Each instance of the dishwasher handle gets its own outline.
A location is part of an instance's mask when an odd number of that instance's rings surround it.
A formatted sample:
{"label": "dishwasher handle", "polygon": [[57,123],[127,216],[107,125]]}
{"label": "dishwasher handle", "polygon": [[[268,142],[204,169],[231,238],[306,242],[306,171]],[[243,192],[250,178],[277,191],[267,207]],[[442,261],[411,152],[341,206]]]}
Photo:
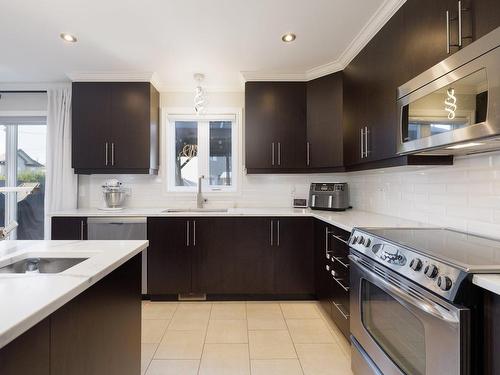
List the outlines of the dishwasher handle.
{"label": "dishwasher handle", "polygon": [[147,217],[89,217],[87,220],[88,224],[110,224],[114,225],[131,224],[147,224]]}

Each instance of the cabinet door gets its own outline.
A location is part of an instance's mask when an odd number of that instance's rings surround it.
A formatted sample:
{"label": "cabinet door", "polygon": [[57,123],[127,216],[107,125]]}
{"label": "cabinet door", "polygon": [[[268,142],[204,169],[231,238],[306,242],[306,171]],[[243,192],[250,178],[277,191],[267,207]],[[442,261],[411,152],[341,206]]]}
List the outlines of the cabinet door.
{"label": "cabinet door", "polygon": [[111,96],[112,132],[111,156],[112,168],[120,169],[149,168],[150,164],[150,84],[142,82],[127,82],[125,83],[113,83]]}
{"label": "cabinet door", "polygon": [[276,219],[275,228],[276,232],[274,244],[274,267],[275,289],[275,294],[295,294],[299,295],[314,294],[314,259],[312,242],[313,240],[313,220],[310,218],[289,218],[284,217]]}
{"label": "cabinet door", "polygon": [[278,168],[290,169],[291,168],[306,168],[306,133],[307,129],[306,120],[306,84],[302,82],[281,82],[276,84],[277,96],[276,121],[275,125],[278,131],[276,155]]}
{"label": "cabinet door", "polygon": [[148,226],[147,230],[149,243],[148,252],[148,291],[152,295],[187,293],[192,292],[192,239],[190,231],[190,221],[186,218],[148,218]]}
{"label": "cabinet door", "polygon": [[273,292],[273,256],[271,245],[270,218],[246,217],[248,218],[196,218],[196,246],[200,246],[201,256],[199,261],[200,289],[208,294],[269,294]]}
{"label": "cabinet door", "polygon": [[87,217],[52,217],[51,224],[51,240],[87,240]]}
{"label": "cabinet door", "polygon": [[500,26],[500,4],[498,0],[469,0],[466,5],[472,7],[473,23],[473,35],[474,39],[478,39],[496,28]]}
{"label": "cabinet door", "polygon": [[106,151],[106,143],[107,141],[110,148],[111,118],[111,89],[109,83],[95,83],[79,82],[72,85],[72,167],[76,169],[107,168],[106,159],[108,161]]}
{"label": "cabinet door", "polygon": [[342,73],[339,72],[307,82],[307,141],[309,146],[308,155],[306,162],[307,166],[313,168],[321,168],[342,166],[343,159],[342,113]]}
{"label": "cabinet door", "polygon": [[277,98],[276,86],[271,82],[247,82],[245,86],[245,163],[246,169],[267,169],[274,168],[278,166],[276,154],[277,150],[277,139],[279,131],[276,124],[277,118],[276,116]]}

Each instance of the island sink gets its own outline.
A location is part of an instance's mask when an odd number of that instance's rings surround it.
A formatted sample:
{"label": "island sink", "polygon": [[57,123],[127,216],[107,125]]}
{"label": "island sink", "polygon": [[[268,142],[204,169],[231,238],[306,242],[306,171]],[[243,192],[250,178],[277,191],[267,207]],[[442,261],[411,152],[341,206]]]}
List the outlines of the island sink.
{"label": "island sink", "polygon": [[7,265],[0,268],[0,273],[60,273],[82,262],[89,258],[55,258],[33,257],[31,258],[26,258]]}

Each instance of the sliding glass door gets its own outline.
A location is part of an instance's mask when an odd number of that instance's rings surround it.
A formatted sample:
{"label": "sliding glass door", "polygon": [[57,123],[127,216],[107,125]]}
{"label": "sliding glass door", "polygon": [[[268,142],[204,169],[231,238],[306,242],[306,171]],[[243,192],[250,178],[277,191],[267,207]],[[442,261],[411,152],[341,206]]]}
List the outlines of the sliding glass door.
{"label": "sliding glass door", "polygon": [[0,194],[0,225],[4,226],[16,219],[19,225],[16,231],[11,234],[10,239],[44,239],[44,205],[46,150],[46,118],[29,116],[23,117],[15,117],[0,117],[0,187],[20,187],[22,191]]}

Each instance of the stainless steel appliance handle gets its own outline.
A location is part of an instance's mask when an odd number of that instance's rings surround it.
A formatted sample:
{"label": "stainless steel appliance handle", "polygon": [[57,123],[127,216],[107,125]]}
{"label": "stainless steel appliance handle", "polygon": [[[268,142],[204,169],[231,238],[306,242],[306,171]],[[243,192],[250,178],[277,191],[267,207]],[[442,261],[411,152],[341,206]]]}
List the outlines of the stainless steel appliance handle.
{"label": "stainless steel appliance handle", "polygon": [[312,197],[311,207],[315,207],[316,201],[316,195],[313,194]]}
{"label": "stainless steel appliance handle", "polygon": [[351,314],[348,314],[344,313],[342,309],[338,306],[342,306],[341,304],[337,303],[332,299],[332,302],[333,304],[344,318],[345,320],[349,319],[350,315]]}
{"label": "stainless steel appliance handle", "polygon": [[310,142],[308,142],[306,143],[307,149],[307,153],[306,157],[307,161],[307,166],[311,165],[310,164]]}
{"label": "stainless steel appliance handle", "polygon": [[424,296],[419,295],[420,299],[416,298],[392,284],[363,265],[360,258],[352,254],[349,254],[349,259],[353,262],[363,271],[389,292],[401,303],[406,305],[407,304],[427,313],[441,320],[451,323],[460,323],[460,318],[455,316],[448,310],[436,303],[435,303]]}
{"label": "stainless steel appliance handle", "polygon": [[81,220],[80,223],[80,240],[84,240],[84,220]]}
{"label": "stainless steel appliance handle", "polygon": [[271,220],[270,223],[270,245],[273,246],[273,225],[274,227],[273,222],[275,221]]}
{"label": "stainless steel appliance handle", "polygon": [[278,165],[281,165],[281,143],[279,142],[277,143],[278,147]]}
{"label": "stainless steel appliance handle", "polygon": [[449,12],[447,9],[446,14],[446,42],[447,44],[446,49],[446,53],[449,54],[450,52],[450,19]]}
{"label": "stainless steel appliance handle", "polygon": [[361,127],[360,131],[361,145],[361,157],[363,160],[364,156],[364,131]]}
{"label": "stainless steel appliance handle", "polygon": [[88,224],[114,224],[118,225],[125,224],[146,224],[147,222],[147,218],[145,217],[89,217],[87,220]]}
{"label": "stainless steel appliance handle", "polygon": [[346,291],[349,291],[350,288],[343,285],[341,281],[343,279],[335,277],[334,271],[332,269],[331,273],[333,278],[337,283],[342,288]]}
{"label": "stainless steel appliance handle", "polygon": [[108,156],[109,151],[108,149],[109,147],[108,142],[105,142],[105,164],[107,167],[109,163]]}
{"label": "stainless steel appliance handle", "polygon": [[189,222],[187,219],[186,224],[186,246],[190,246],[190,233]]}
{"label": "stainless steel appliance handle", "polygon": [[280,245],[280,220],[277,220],[277,247],[281,246]]}
{"label": "stainless steel appliance handle", "polygon": [[462,47],[462,8],[461,1],[458,1],[458,46],[461,47]]}
{"label": "stainless steel appliance handle", "polygon": [[368,142],[369,138],[368,139],[369,132],[369,128],[367,127],[365,127],[365,158],[367,158],[369,154]]}
{"label": "stainless steel appliance handle", "polygon": [[195,248],[196,244],[196,222],[197,221],[193,220],[193,245]]}
{"label": "stainless steel appliance handle", "polygon": [[111,144],[111,165],[114,166],[115,164],[115,145],[113,141]]}
{"label": "stainless steel appliance handle", "polygon": [[272,164],[274,167],[275,163],[275,144],[273,141],[271,144],[272,160]]}

